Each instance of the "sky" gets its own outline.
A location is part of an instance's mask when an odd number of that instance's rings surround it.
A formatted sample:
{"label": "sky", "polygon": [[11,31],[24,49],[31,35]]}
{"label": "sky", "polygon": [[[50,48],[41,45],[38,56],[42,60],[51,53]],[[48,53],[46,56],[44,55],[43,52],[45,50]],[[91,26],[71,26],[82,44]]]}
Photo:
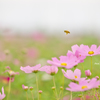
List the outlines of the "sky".
{"label": "sky", "polygon": [[43,29],[49,31],[54,31],[58,30],[61,31],[66,29],[74,31],[87,30],[91,30],[95,31],[100,32],[100,0],[0,0],[0,26],[3,28],[7,28],[24,31],[28,31],[32,30]]}

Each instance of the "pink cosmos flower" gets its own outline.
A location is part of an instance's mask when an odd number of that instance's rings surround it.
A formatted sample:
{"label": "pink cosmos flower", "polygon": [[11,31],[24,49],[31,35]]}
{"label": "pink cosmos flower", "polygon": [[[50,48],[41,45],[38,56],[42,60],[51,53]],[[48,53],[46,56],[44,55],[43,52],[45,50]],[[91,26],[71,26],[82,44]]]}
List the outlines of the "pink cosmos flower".
{"label": "pink cosmos flower", "polygon": [[68,50],[67,56],[69,56],[73,55],[77,57],[77,60],[81,61],[78,63],[81,63],[85,61],[83,60],[87,57],[85,56],[83,56],[79,54],[79,50],[80,48],[77,44],[75,45],[74,45],[70,48],[72,48],[72,51]]}
{"label": "pink cosmos flower", "polygon": [[72,81],[69,85],[70,88],[66,88],[66,90],[73,91],[73,92],[84,91],[94,88],[98,87],[100,83],[100,81],[96,81],[98,80],[96,78],[92,78],[89,82],[87,80],[81,81],[79,81],[79,84],[77,84],[73,82]]}
{"label": "pink cosmos flower", "polygon": [[4,72],[8,72],[9,76],[12,77],[14,77],[17,73],[19,76],[19,72],[16,72],[12,71],[10,67],[8,66],[5,68],[9,69]]}
{"label": "pink cosmos flower", "polygon": [[40,71],[41,64],[38,64],[38,65],[30,67],[30,66],[23,67],[19,68],[26,73],[33,73],[31,72],[38,73],[36,72]]}
{"label": "pink cosmos flower", "polygon": [[19,65],[20,63],[21,62],[17,59],[15,59],[14,62],[15,65]]}
{"label": "pink cosmos flower", "polygon": [[22,88],[27,91],[28,90],[28,86],[25,86],[23,83]]}
{"label": "pink cosmos flower", "polygon": [[0,100],[4,99],[5,98],[4,89],[2,86],[2,95],[0,92]]}
{"label": "pink cosmos flower", "polygon": [[85,56],[91,56],[100,54],[100,45],[97,49],[97,45],[93,44],[94,45],[91,45],[90,49],[89,46],[85,45],[81,44],[83,45],[80,45],[79,53],[80,52],[79,54]]}
{"label": "pink cosmos flower", "polygon": [[69,69],[77,65],[78,65],[79,62],[76,57],[72,55],[73,56],[62,56],[58,57],[61,59],[59,61],[56,57],[52,58],[52,61],[50,60],[47,61],[48,63],[59,67],[63,67]]}
{"label": "pink cosmos flower", "polygon": [[58,72],[58,68],[55,66],[46,66],[48,65],[44,66],[41,68],[41,71],[44,71],[49,74],[52,75],[56,74]]}
{"label": "pink cosmos flower", "polygon": [[74,72],[72,70],[68,70],[65,72],[62,68],[62,71],[65,77],[72,80],[77,81],[85,80],[87,78],[81,78],[81,71],[79,69],[75,69]]}
{"label": "pink cosmos flower", "polygon": [[86,76],[91,76],[91,74],[90,70],[86,70],[85,73]]}

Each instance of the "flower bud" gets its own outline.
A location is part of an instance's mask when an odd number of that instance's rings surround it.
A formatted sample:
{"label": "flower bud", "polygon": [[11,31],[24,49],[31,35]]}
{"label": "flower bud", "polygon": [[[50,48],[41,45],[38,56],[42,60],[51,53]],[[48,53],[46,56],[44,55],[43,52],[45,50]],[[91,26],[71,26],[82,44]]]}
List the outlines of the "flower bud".
{"label": "flower bud", "polygon": [[90,70],[86,70],[85,73],[85,74],[87,77],[91,76],[91,74]]}
{"label": "flower bud", "polygon": [[63,87],[61,85],[60,90],[63,90]]}
{"label": "flower bud", "polygon": [[39,94],[43,93],[42,92],[42,90],[39,90]]}
{"label": "flower bud", "polygon": [[55,90],[55,87],[52,87],[52,90]]}
{"label": "flower bud", "polygon": [[33,87],[29,87],[29,88],[32,92],[33,88]]}
{"label": "flower bud", "polygon": [[99,76],[94,77],[98,80],[99,80]]}
{"label": "flower bud", "polygon": [[10,52],[9,50],[8,50],[6,50],[4,51],[7,56]]}

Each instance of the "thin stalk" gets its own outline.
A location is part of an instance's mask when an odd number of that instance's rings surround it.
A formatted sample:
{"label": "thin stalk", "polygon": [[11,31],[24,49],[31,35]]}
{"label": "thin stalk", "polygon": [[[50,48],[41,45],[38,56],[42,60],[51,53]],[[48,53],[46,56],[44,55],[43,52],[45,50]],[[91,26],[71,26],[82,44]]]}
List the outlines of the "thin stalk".
{"label": "thin stalk", "polygon": [[92,72],[92,55],[91,57],[91,74]]}
{"label": "thin stalk", "polygon": [[28,100],[28,95],[26,90],[26,99]]}
{"label": "thin stalk", "polygon": [[72,100],[72,92],[71,90],[70,99],[71,100]]}
{"label": "thin stalk", "polygon": [[9,99],[9,97],[11,89],[11,78],[10,76],[9,85],[9,90],[8,91],[7,100]]}
{"label": "thin stalk", "polygon": [[62,87],[63,85],[62,96],[62,100],[63,100],[63,96],[64,88],[64,79],[65,79],[63,74],[63,82]]}
{"label": "thin stalk", "polygon": [[94,90],[93,94],[94,92],[93,100],[95,100],[95,88]]}
{"label": "thin stalk", "polygon": [[41,100],[41,92],[39,95],[39,100]]}
{"label": "thin stalk", "polygon": [[61,95],[63,90],[60,90],[59,97],[60,99],[60,95]]}
{"label": "thin stalk", "polygon": [[34,100],[34,97],[32,92],[31,90],[32,99]]}
{"label": "thin stalk", "polygon": [[53,81],[55,89],[55,92],[57,100],[60,100],[58,98],[57,89],[56,91],[55,79],[53,75]]}
{"label": "thin stalk", "polygon": [[38,82],[37,73],[36,76],[36,83],[37,87],[38,99],[39,100],[39,93],[38,86]]}

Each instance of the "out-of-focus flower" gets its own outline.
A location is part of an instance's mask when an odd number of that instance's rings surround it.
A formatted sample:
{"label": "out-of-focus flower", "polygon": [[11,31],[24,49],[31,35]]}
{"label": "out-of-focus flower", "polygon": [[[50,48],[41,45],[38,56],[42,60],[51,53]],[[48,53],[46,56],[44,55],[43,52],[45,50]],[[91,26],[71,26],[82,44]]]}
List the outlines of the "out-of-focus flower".
{"label": "out-of-focus flower", "polygon": [[33,73],[31,72],[38,73],[36,72],[40,71],[41,64],[38,64],[38,65],[30,67],[31,66],[22,67],[22,65],[20,69],[26,73]]}
{"label": "out-of-focus flower", "polygon": [[2,95],[0,92],[0,100],[4,99],[6,95],[4,93],[4,88],[2,86]]}
{"label": "out-of-focus flower", "polygon": [[38,32],[34,32],[31,37],[33,38],[33,40],[44,43],[46,40],[46,36],[43,35],[45,34]]}
{"label": "out-of-focus flower", "polygon": [[87,78],[81,78],[81,71],[79,69],[75,69],[74,72],[72,70],[68,70],[65,72],[62,68],[62,71],[65,77],[72,80],[77,81],[85,80]]}
{"label": "out-of-focus flower", "polygon": [[14,62],[15,65],[19,65],[19,63],[20,63],[18,59],[15,59]]}
{"label": "out-of-focus flower", "polygon": [[42,92],[42,90],[39,90],[39,94],[43,93]]}
{"label": "out-of-focus flower", "polygon": [[85,74],[87,77],[91,76],[91,74],[90,70],[86,70],[85,73]]}
{"label": "out-of-focus flower", "polygon": [[81,63],[85,61],[83,60],[87,57],[79,54],[80,47],[76,44],[77,45],[74,45],[70,48],[72,48],[72,51],[68,50],[67,56],[69,56],[73,55],[77,57],[77,60],[81,61],[78,63]]}
{"label": "out-of-focus flower", "polygon": [[39,52],[38,49],[34,48],[29,48],[27,51],[27,56],[33,59],[33,58],[37,58],[39,56]]}
{"label": "out-of-focus flower", "polygon": [[72,81],[69,85],[70,88],[66,88],[66,90],[73,91],[74,92],[83,91],[90,90],[90,89],[98,87],[100,83],[100,81],[96,81],[98,80],[96,78],[92,78],[89,82],[87,80],[81,81],[79,81],[79,84],[77,84],[73,82]]}
{"label": "out-of-focus flower", "polygon": [[6,59],[6,55],[4,53],[0,53],[0,61],[4,61]]}
{"label": "out-of-focus flower", "polygon": [[44,71],[47,73],[51,75],[55,75],[58,71],[58,68],[55,66],[46,66],[48,65],[44,66],[39,70]]}
{"label": "out-of-focus flower", "polygon": [[14,77],[17,73],[19,76],[19,72],[16,72],[12,71],[10,67],[8,66],[5,68],[9,69],[4,72],[8,72],[9,76],[12,77]]}
{"label": "out-of-focus flower", "polygon": [[94,77],[98,80],[99,80],[99,76]]}
{"label": "out-of-focus flower", "polygon": [[4,51],[4,52],[7,56],[10,52],[8,49]]}
{"label": "out-of-focus flower", "polygon": [[[2,76],[0,76],[0,81],[4,83],[4,84],[8,84],[10,80],[10,77]],[[13,76],[11,79],[11,82],[15,81],[14,80]]]}
{"label": "out-of-focus flower", "polygon": [[28,86],[22,85],[22,87],[26,92],[28,90]]}
{"label": "out-of-focus flower", "polygon": [[32,92],[33,88],[33,87],[29,87],[29,88]]}
{"label": "out-of-focus flower", "polygon": [[50,60],[47,61],[48,63],[54,65],[58,67],[63,67],[69,69],[77,65],[78,65],[79,61],[78,62],[76,57],[72,55],[73,56],[62,56],[58,57],[61,59],[59,61],[56,57],[52,58],[52,61]]}
{"label": "out-of-focus flower", "polygon": [[80,50],[79,51],[80,53],[78,54],[85,56],[92,56],[100,54],[100,45],[97,49],[97,45],[94,45],[96,44],[91,45],[90,49],[88,45],[82,45],[84,44],[80,45]]}

